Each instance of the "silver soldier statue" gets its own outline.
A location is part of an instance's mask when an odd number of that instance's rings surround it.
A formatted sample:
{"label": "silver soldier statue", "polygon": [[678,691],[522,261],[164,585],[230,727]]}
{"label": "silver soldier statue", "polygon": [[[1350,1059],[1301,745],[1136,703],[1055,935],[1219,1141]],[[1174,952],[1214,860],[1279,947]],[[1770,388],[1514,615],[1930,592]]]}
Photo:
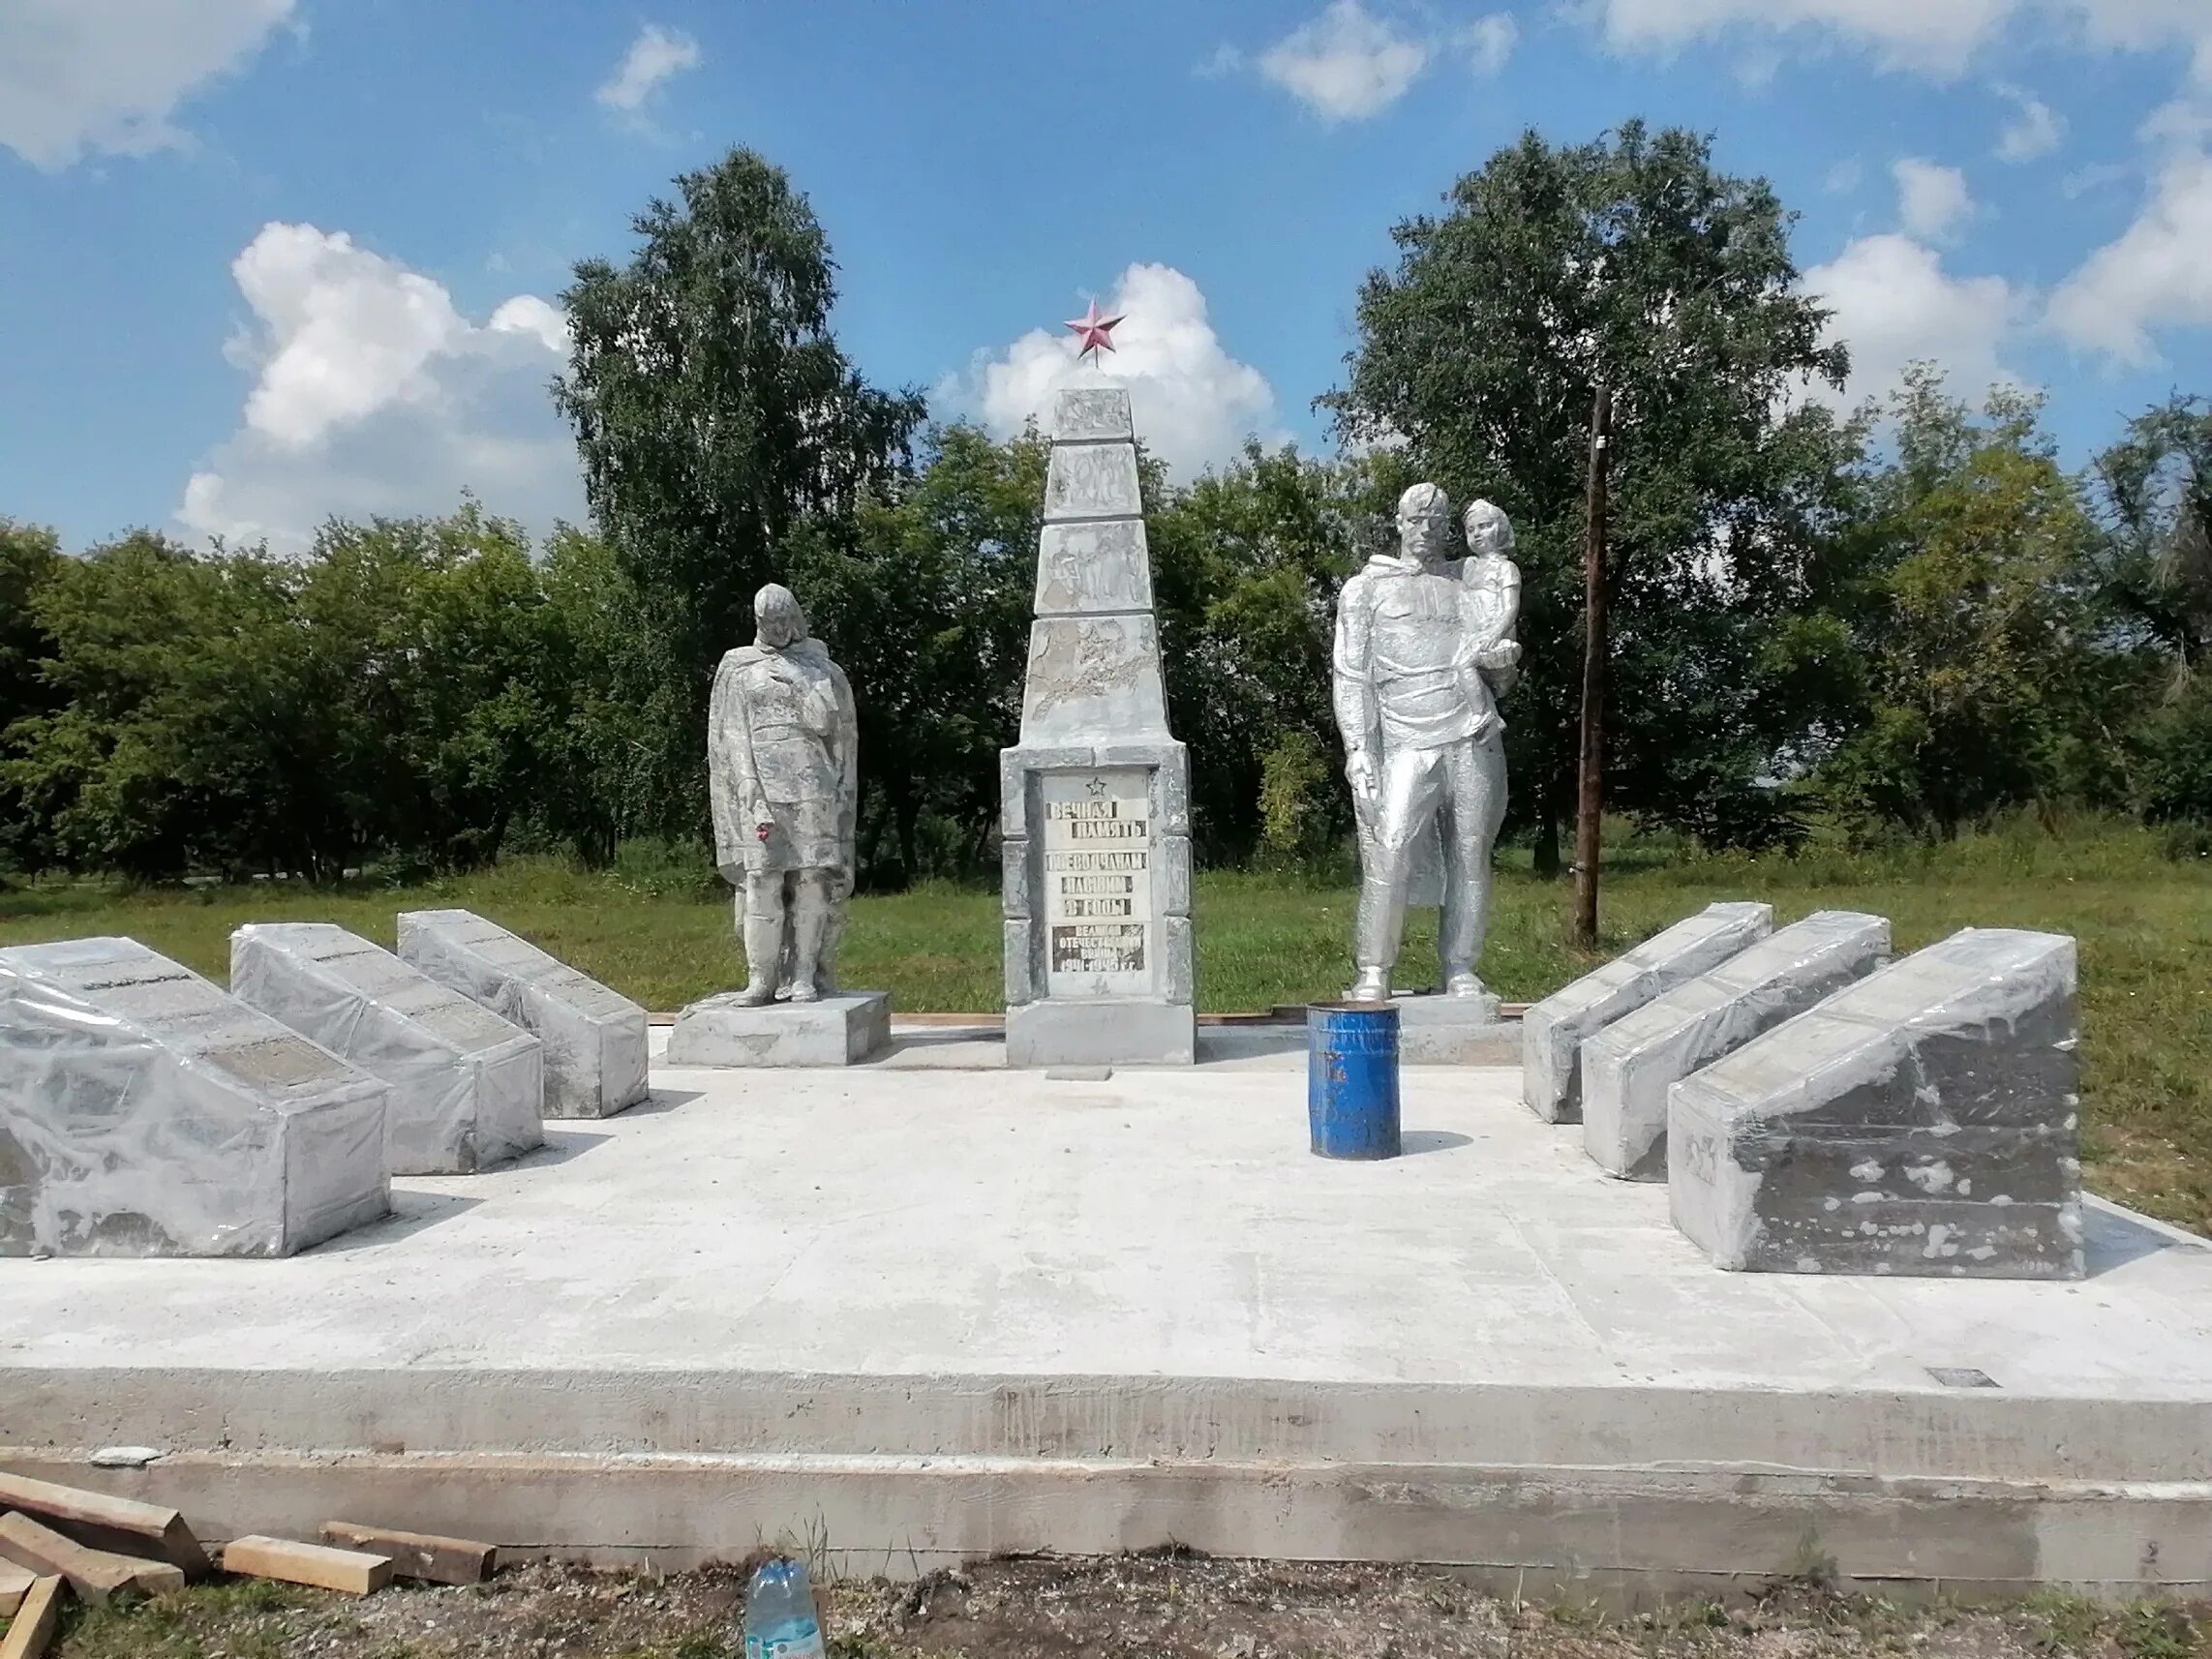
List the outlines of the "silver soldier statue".
{"label": "silver soldier statue", "polygon": [[1363,875],[1355,924],[1356,980],[1346,995],[1356,1001],[1386,1001],[1401,943],[1416,847],[1430,831],[1441,842],[1442,882],[1439,951],[1446,994],[1472,999],[1486,994],[1475,971],[1488,922],[1492,851],[1507,799],[1501,723],[1496,705],[1517,668],[1520,571],[1509,556],[1514,537],[1505,514],[1486,500],[1471,503],[1464,520],[1470,558],[1447,559],[1451,511],[1441,489],[1426,482],[1406,490],[1397,507],[1398,552],[1378,554],[1347,582],[1339,600],[1333,665],[1334,710],[1347,751],[1347,774],[1353,794]]}
{"label": "silver soldier statue", "polygon": [[803,613],[790,589],[772,583],[755,595],[756,643],[728,651],[717,669],[711,704],[709,737],[711,799],[719,869],[739,890],[735,905],[749,976],[739,1002],[758,1006],[779,997],[804,1004],[833,991],[835,951],[854,875],[858,783],[856,712],[849,682],[819,642],[809,637]]}

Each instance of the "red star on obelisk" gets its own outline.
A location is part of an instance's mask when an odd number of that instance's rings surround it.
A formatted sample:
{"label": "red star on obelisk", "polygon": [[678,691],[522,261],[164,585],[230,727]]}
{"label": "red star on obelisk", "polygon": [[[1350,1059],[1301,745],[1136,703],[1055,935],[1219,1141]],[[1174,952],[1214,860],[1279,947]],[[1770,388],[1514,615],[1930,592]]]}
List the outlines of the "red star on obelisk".
{"label": "red star on obelisk", "polygon": [[1122,316],[1101,317],[1095,298],[1089,301],[1085,318],[1068,319],[1064,325],[1078,333],[1078,361],[1086,354],[1115,350],[1109,332],[1124,319]]}

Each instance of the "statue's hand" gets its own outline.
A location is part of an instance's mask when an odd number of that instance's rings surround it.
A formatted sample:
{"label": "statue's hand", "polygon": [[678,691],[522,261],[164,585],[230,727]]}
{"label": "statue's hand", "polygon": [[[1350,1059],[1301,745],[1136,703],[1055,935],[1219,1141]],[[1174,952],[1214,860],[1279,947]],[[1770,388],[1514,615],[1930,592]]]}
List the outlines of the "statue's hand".
{"label": "statue's hand", "polygon": [[731,887],[742,887],[744,882],[745,873],[742,863],[725,862],[718,865],[719,874]]}
{"label": "statue's hand", "polygon": [[1353,748],[1347,754],[1346,774],[1356,800],[1362,803],[1372,801],[1378,792],[1379,782],[1373,757],[1364,748]]}
{"label": "statue's hand", "polygon": [[1482,670],[1497,673],[1509,672],[1517,667],[1522,653],[1518,642],[1510,639],[1497,642],[1476,653],[1475,665]]}

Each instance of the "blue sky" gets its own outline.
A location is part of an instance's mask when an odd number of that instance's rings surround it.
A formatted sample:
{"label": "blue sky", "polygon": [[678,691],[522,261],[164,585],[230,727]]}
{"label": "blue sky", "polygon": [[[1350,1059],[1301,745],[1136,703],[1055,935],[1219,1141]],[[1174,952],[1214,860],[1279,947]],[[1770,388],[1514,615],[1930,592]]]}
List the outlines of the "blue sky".
{"label": "blue sky", "polygon": [[1387,230],[1528,126],[1576,141],[1634,114],[1712,131],[1725,166],[1767,175],[1802,216],[1796,254],[1861,360],[1852,395],[1880,391],[1913,356],[1937,357],[1970,389],[2001,377],[2046,389],[2068,456],[2081,461],[2132,412],[2174,387],[2212,392],[2212,0],[1124,0],[1114,7],[1028,0],[651,0],[612,6],[559,0],[0,0],[0,514],[53,525],[76,547],[137,526],[298,543],[324,514],[444,510],[464,487],[537,528],[582,511],[571,452],[543,392],[561,356],[558,297],[574,258],[626,252],[628,219],[675,174],[745,143],[788,168],[826,225],[842,270],[838,334],[872,379],[927,388],[937,412],[1013,428],[1068,368],[1060,321],[1093,294],[1131,312],[1118,336],[1141,428],[1186,472],[1228,454],[1246,432],[1326,443],[1309,403],[1338,379],[1359,277],[1390,255]]}

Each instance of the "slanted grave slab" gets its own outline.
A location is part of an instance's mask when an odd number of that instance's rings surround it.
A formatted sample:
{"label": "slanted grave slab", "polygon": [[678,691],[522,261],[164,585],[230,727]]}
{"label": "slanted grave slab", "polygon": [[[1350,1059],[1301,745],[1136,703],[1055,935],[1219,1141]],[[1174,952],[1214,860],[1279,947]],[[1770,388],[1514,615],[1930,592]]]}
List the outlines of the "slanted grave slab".
{"label": "slanted grave slab", "polygon": [[1669,1192],[1674,1222],[1721,1267],[1733,1270],[2064,1280],[2082,1276],[2076,942],[2065,936],[2011,929],[1967,929],[1862,980],[1672,1087],[1669,1114]]}
{"label": "slanted grave slab", "polygon": [[387,1086],[180,966],[128,938],[103,937],[0,950],[0,1255],[284,1256],[387,1215],[390,1193],[383,1140]]}
{"label": "slanted grave slab", "polygon": [[391,1086],[386,1124],[386,1153],[392,1174],[470,1174],[542,1146],[542,1049],[538,1040],[367,940],[329,923],[245,924],[231,934],[230,982],[234,995]]}
{"label": "slanted grave slab", "polygon": [[1723,962],[1772,932],[1773,907],[1761,903],[1720,902],[1682,920],[1530,1008],[1523,1019],[1523,1091],[1525,1103],[1547,1123],[1579,1123],[1582,1115],[1579,1056],[1581,1044],[1618,1019]]}
{"label": "slanted grave slab", "polygon": [[1591,1158],[1610,1173],[1626,1179],[1662,1181],[1667,1177],[1666,1122],[1671,1085],[1888,962],[1890,951],[1890,923],[1882,917],[1848,911],[1821,911],[1781,928],[1709,971],[1623,1016],[1582,1043],[1580,1055],[1584,1141]]}
{"label": "slanted grave slab", "polygon": [[403,912],[397,918],[398,952],[401,958],[539,1040],[543,1045],[545,1118],[587,1119],[612,1116],[648,1098],[649,1023],[644,1008],[509,930],[470,911],[456,908]]}

